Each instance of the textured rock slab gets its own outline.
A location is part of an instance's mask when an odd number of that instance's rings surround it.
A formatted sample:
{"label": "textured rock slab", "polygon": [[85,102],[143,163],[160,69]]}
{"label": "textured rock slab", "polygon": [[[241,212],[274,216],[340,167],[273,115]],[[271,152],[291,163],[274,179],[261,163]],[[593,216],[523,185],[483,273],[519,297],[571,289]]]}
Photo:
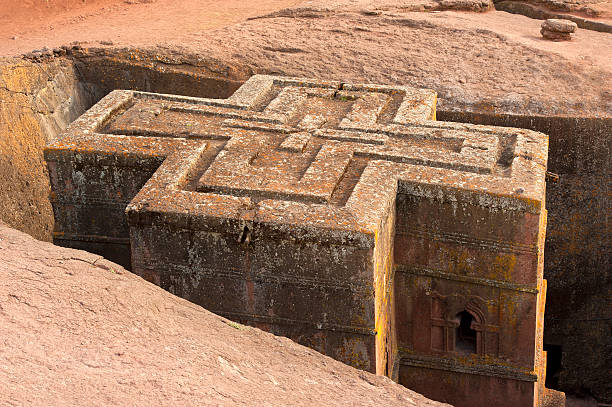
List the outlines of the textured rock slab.
{"label": "textured rock slab", "polygon": [[547,19],[541,24],[542,29],[553,32],[564,33],[571,33],[575,32],[577,28],[577,24],[569,20],[559,19]]}
{"label": "textured rock slab", "polygon": [[554,41],[570,41],[571,37],[570,33],[561,32],[549,31],[542,28],[540,32],[544,38]]}
{"label": "textured rock slab", "polygon": [[95,101],[79,90],[77,75],[71,63],[64,60],[56,59],[44,65],[16,59],[0,60],[0,203],[0,219],[4,222],[42,240],[50,240],[53,227],[53,214],[51,206],[48,201],[49,185],[42,153],[45,144],[58,132],[62,130],[84,110]]}
{"label": "textured rock slab", "polygon": [[567,41],[571,40],[571,33],[575,32],[577,28],[577,24],[571,21],[562,19],[547,19],[542,23],[541,28],[541,33],[544,38],[554,41]]}
{"label": "textured rock slab", "polygon": [[170,294],[97,255],[34,240],[29,236],[0,224],[0,343],[0,405],[51,405],[55,406],[118,405],[146,406],[161,405],[327,405],[448,406],[430,400],[391,381],[353,368],[285,339],[231,322]]}

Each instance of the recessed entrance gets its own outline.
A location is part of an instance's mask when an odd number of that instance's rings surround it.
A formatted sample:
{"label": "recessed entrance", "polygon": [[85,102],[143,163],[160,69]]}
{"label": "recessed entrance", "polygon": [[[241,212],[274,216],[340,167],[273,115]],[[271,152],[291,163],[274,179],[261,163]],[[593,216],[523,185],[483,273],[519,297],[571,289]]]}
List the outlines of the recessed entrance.
{"label": "recessed entrance", "polygon": [[455,348],[456,352],[465,354],[476,353],[476,331],[471,327],[473,319],[473,317],[468,311],[462,311],[456,315],[456,320],[460,325],[456,328],[455,343]]}

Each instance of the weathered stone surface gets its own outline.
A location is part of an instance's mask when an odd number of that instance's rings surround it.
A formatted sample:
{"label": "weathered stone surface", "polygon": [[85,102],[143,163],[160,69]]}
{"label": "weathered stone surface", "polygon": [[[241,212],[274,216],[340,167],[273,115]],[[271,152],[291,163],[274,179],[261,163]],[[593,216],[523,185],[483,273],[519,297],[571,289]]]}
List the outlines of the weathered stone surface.
{"label": "weathered stone surface", "polygon": [[[438,398],[462,405],[538,405],[543,395],[541,345],[546,284],[542,277],[545,217],[544,201],[547,136],[524,130],[435,122],[435,92],[407,88],[254,76],[229,99],[201,99],[123,91],[113,92],[71,125],[69,131],[49,145],[46,152],[54,194],[57,234],[65,239],[84,240],[130,250],[133,270],[175,293],[233,319],[283,334],[357,367],[395,377]],[[460,341],[460,315],[467,315],[468,345]],[[481,383],[483,391],[466,402],[465,395]],[[442,393],[439,380],[454,378]],[[128,202],[126,224],[122,211]]]}
{"label": "weathered stone surface", "polygon": [[[611,110],[608,75],[594,75],[595,67],[609,66],[600,62],[605,52],[592,51],[586,44],[606,45],[606,38],[584,30],[575,40],[581,42],[562,56],[542,42],[539,51],[524,42],[541,22],[522,23],[523,19],[498,12],[487,13],[477,20],[475,16],[458,15],[418,14],[423,21],[398,13],[393,20],[387,12],[379,17],[350,15],[343,11],[325,18],[285,18],[256,20],[205,36],[182,33],[191,36],[188,41],[177,40],[182,52],[216,56],[234,64],[247,63],[259,72],[277,72],[302,76],[339,78],[355,82],[408,83],[420,87],[435,87],[444,98],[437,111],[460,113],[462,118],[443,119],[479,123],[479,117],[486,116],[489,124],[529,128],[550,135],[549,169],[560,175],[560,183],[547,185],[547,207],[549,211],[545,273],[548,283],[546,334],[561,339],[549,342],[563,346],[563,370],[559,385],[562,390],[595,394],[600,402],[612,403],[612,386],[605,361],[611,351],[609,310],[605,306],[608,302],[612,276],[608,253],[611,242],[608,214],[610,210],[609,187]],[[208,82],[187,80],[174,72],[192,68],[189,60],[162,65],[153,60],[145,60],[137,50],[115,54],[109,49],[103,59],[93,43],[80,50],[97,58],[83,58],[79,70],[102,71],[105,64],[119,66],[103,72],[113,76],[112,86],[161,92],[169,82],[177,89],[215,98],[197,85]],[[51,239],[52,215],[46,189],[26,187],[46,182],[40,171],[40,159],[31,158],[34,151],[41,156],[42,142],[37,142],[32,149],[21,149],[27,154],[17,185],[10,176],[1,179],[2,203],[11,202],[12,208],[4,206],[3,219],[22,219],[10,224],[31,232],[31,223],[41,221],[36,235]],[[35,126],[11,118],[7,120],[22,146],[41,139]],[[31,97],[10,105],[9,109],[39,109],[38,99]],[[106,88],[105,77],[92,75],[85,85]],[[81,38],[87,27],[70,24],[70,28],[76,36],[68,41]],[[592,56],[594,64],[566,60],[573,55]],[[59,99],[45,110],[58,112],[67,105]],[[450,26],[471,17],[471,24],[458,31]],[[132,52],[138,67],[131,71],[128,57]],[[52,73],[52,67],[44,63],[38,71]],[[30,205],[46,205],[41,215]],[[155,52],[172,53],[172,46],[167,46]],[[209,42],[225,52],[213,53],[215,46],[203,48]],[[130,42],[116,30],[124,41],[113,38],[115,44]],[[45,86],[46,82],[33,79],[27,83]],[[523,36],[507,36],[519,27]],[[436,54],[441,50],[449,51],[436,62]],[[12,155],[5,163],[10,166],[18,158]],[[389,54],[393,49],[403,56],[396,58]],[[17,60],[13,65],[24,66],[27,61]],[[12,199],[23,192],[24,201]],[[504,64],[509,59],[520,63]],[[564,18],[549,15],[540,18]],[[21,146],[16,143],[9,152]],[[113,58],[123,59],[118,65]]]}
{"label": "weathered stone surface", "polygon": [[567,41],[571,40],[571,34],[569,33],[561,32],[549,31],[542,28],[540,31],[543,37],[550,40],[555,41]]}
{"label": "weathered stone surface", "polygon": [[[594,22],[598,20],[605,24],[610,15],[611,8],[608,0],[518,0],[512,2],[517,4],[521,3],[531,8],[532,12],[528,12],[524,14],[531,18],[543,19],[550,18],[557,18],[562,19],[580,16],[582,20],[587,20],[583,17],[594,18],[590,21]],[[506,10],[505,6],[497,7],[501,3],[510,3],[510,1],[495,1],[495,8],[498,10]],[[578,22],[578,26],[582,28],[587,28],[582,26]]]}
{"label": "weathered stone surface", "polygon": [[42,150],[48,141],[95,102],[88,95],[80,84],[73,65],[69,60],[51,60],[44,64],[36,64],[18,59],[0,59],[0,203],[0,220],[39,239],[50,240],[53,227],[53,215],[51,206],[48,200],[49,186]]}
{"label": "weathered stone surface", "polygon": [[[46,142],[65,130],[68,125],[107,93],[117,88],[143,90],[163,93],[173,89],[184,94],[215,97],[222,97],[231,93],[251,75],[245,68],[222,64],[216,60],[157,49],[146,51],[131,49],[119,49],[111,51],[100,49],[83,49],[77,46],[65,46],[54,51],[56,58],[46,57],[43,62],[37,57],[35,61],[24,58],[0,58],[0,200],[3,204],[0,208],[0,220],[41,240],[51,240],[54,220],[49,198],[49,187],[47,170],[42,151]],[[56,57],[67,53],[70,59]]]}
{"label": "weathered stone surface", "polygon": [[554,390],[546,388],[542,407],[566,407],[566,398],[564,393]]}
{"label": "weathered stone surface", "polygon": [[577,27],[576,23],[568,20],[560,19],[547,19],[542,23],[541,28],[541,33],[544,38],[554,41],[566,41],[571,40],[571,33],[575,32]]}
{"label": "weathered stone surface", "polygon": [[161,93],[168,93],[204,97],[228,97],[245,81],[253,74],[249,70],[239,65],[231,65],[202,54],[190,54],[184,51],[180,52],[174,49],[96,48],[85,48],[76,47],[68,49],[69,55],[80,74],[80,79],[84,85],[95,91],[98,96],[97,100],[115,89],[127,89]]}
{"label": "weathered stone surface", "polygon": [[587,30],[612,33],[612,24],[604,20],[588,18],[571,14],[561,13],[550,11],[537,5],[533,5],[523,1],[505,0],[494,3],[496,11],[503,11],[515,14],[521,14],[531,18],[543,20],[548,19],[560,19],[569,20],[576,23],[577,27]]}
{"label": "weathered stone surface", "polygon": [[357,370],[283,338],[235,323],[170,294],[97,255],[38,241],[25,234],[0,224],[0,343],[0,405],[54,406],[112,405],[123,406],[212,405],[234,406],[239,405],[268,406],[272,405],[415,406],[424,407],[447,406],[430,400],[387,379]]}
{"label": "weathered stone surface", "polygon": [[609,225],[609,214],[612,210],[609,194],[612,176],[612,153],[609,134],[612,134],[612,119],[557,116],[552,117],[520,115],[480,114],[472,112],[437,112],[444,120],[467,121],[483,124],[536,129],[550,136],[548,170],[559,175],[559,182],[547,183],[546,200],[548,213],[544,277],[548,280],[544,343],[557,347],[556,363],[560,363],[560,370],[550,376],[553,384],[560,390],[575,394],[591,394],[602,402],[612,402],[612,383],[610,379],[610,365],[608,355],[612,355],[610,304],[612,281],[612,269],[609,252],[612,245],[612,229]]}
{"label": "weathered stone surface", "polygon": [[577,28],[577,24],[569,20],[561,19],[548,19],[543,22],[541,26],[543,30],[554,32],[563,33],[571,33],[575,32]]}

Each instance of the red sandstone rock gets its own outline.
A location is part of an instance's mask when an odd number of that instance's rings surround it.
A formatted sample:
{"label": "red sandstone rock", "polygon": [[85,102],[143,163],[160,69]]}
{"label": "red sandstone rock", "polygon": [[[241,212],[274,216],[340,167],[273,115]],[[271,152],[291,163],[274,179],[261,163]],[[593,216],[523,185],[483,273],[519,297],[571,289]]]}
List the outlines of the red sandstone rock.
{"label": "red sandstone rock", "polygon": [[575,32],[577,28],[577,24],[569,20],[559,19],[547,19],[541,24],[542,29],[549,31],[563,33],[571,33]]}
{"label": "red sandstone rock", "polygon": [[148,405],[328,405],[443,406],[384,378],[357,370],[290,341],[255,329],[236,324],[172,295],[99,256],[38,241],[23,233],[0,225],[0,354],[0,405]]}
{"label": "red sandstone rock", "polygon": [[[502,12],[480,14],[437,13],[423,13],[413,17],[402,27],[394,27],[370,16],[355,21],[344,13],[328,22],[310,18],[296,19],[286,22],[282,19],[250,21],[247,27],[239,25],[224,35],[196,36],[189,30],[190,24],[176,23],[176,14],[167,20],[181,37],[178,42],[203,55],[202,46],[215,37],[224,58],[236,54],[269,71],[315,76],[317,68],[330,77],[340,77],[352,80],[393,81],[407,84],[406,74],[414,77],[413,86],[434,86],[439,90],[449,89],[461,74],[466,83],[445,93],[451,103],[471,101],[484,109],[501,108],[496,104],[482,102],[483,97],[509,94],[503,109],[533,109],[537,103],[539,113],[554,111],[566,113],[567,104],[560,110],[559,101],[573,98],[577,112],[610,112],[609,98],[597,101],[596,94],[608,95],[609,42],[605,34],[582,31],[572,45],[542,41],[532,35],[540,22]],[[598,199],[598,190],[588,185],[605,185],[606,155],[601,143],[607,133],[603,126],[598,139],[582,128],[584,121],[567,117],[560,120],[563,124],[547,118],[540,122],[552,121],[558,137],[551,137],[551,159],[571,171],[547,197],[563,203],[550,209],[548,230],[554,234],[547,244],[554,254],[547,256],[549,277],[572,298],[559,295],[553,318],[562,317],[563,325],[572,327],[554,331],[564,336],[564,379],[566,388],[586,388],[595,395],[596,380],[590,376],[600,371],[599,382],[609,390],[609,381],[605,375],[605,357],[609,327],[601,320],[573,322],[573,318],[593,314],[592,303],[602,311],[609,302],[598,271],[606,269],[607,249],[604,238],[606,232],[605,223],[597,224],[607,209],[605,198]],[[171,40],[160,32],[160,26],[140,17],[151,13],[147,8],[121,30],[115,22],[124,11],[99,15],[71,24],[55,24],[42,34],[30,35],[36,26],[21,27],[17,40],[0,41],[6,48],[18,43],[23,52],[40,47],[52,39],[56,45],[86,38],[92,31],[104,40],[100,30],[103,24],[113,32],[113,41],[120,44],[146,45],[146,39],[127,36],[126,31],[134,33],[136,24],[146,25],[155,35],[152,43]],[[395,47],[402,52],[415,68],[407,69],[405,59],[388,57]],[[7,91],[32,85],[28,79],[0,90],[4,99]],[[282,42],[276,53],[259,49],[274,39]],[[418,29],[411,25],[417,17],[438,25],[429,29],[425,26]],[[284,53],[280,50],[300,47],[309,53]],[[597,301],[585,301],[594,292],[600,293]],[[462,32],[445,28],[460,23]],[[16,121],[6,121],[12,128],[8,134],[14,134]],[[601,337],[599,343],[586,339],[588,335]],[[351,42],[344,40],[343,31],[351,32]],[[175,3],[175,10],[186,8],[185,2]],[[438,61],[432,56],[451,49]],[[576,170],[576,161],[587,163],[584,168]],[[240,53],[246,38],[252,45]],[[595,70],[604,67],[605,76],[594,74]],[[185,13],[188,22],[192,21],[194,13]],[[279,31],[285,25],[292,28],[291,32]],[[509,59],[518,60],[521,64],[506,64]],[[578,61],[588,55],[589,65]],[[493,33],[508,40],[492,39]],[[25,220],[41,218],[25,214]],[[168,4],[163,4],[164,13],[170,12]],[[308,46],[304,47],[298,42],[305,38]],[[584,352],[585,342],[593,352]],[[583,202],[589,202],[587,210],[581,208]],[[18,195],[14,183],[12,196]],[[21,204],[22,208],[30,209],[31,205]],[[26,133],[37,134],[30,127]],[[133,6],[128,12],[136,15]],[[202,25],[192,24],[199,31]],[[367,61],[384,62],[373,65]],[[38,108],[32,114],[39,115]]]}
{"label": "red sandstone rock", "polygon": [[566,41],[571,40],[570,34],[576,31],[577,27],[576,23],[568,20],[558,19],[547,19],[542,23],[541,28],[541,33],[544,38],[554,41]]}
{"label": "red sandstone rock", "polygon": [[569,34],[570,33],[549,31],[542,28],[540,32],[544,38],[554,41],[567,41],[571,40],[571,35]]}

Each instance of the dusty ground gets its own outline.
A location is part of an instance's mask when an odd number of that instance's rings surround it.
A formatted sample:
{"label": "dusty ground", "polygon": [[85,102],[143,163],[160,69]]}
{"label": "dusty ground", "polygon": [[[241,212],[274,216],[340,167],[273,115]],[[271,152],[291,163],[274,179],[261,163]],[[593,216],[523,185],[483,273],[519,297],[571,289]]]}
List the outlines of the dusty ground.
{"label": "dusty ground", "polygon": [[14,55],[45,47],[51,48],[75,41],[113,43],[136,46],[154,45],[163,39],[185,41],[186,35],[236,23],[247,18],[297,4],[299,0],[259,0],[255,2],[236,0],[48,0],[0,0],[0,55]]}
{"label": "dusty ground", "polygon": [[540,21],[502,12],[490,12],[481,14],[447,11],[436,13],[403,12],[396,10],[373,15],[347,11],[317,12],[305,11],[278,17],[253,20],[210,32],[203,47],[216,56],[226,60],[247,61],[259,71],[379,83],[400,83],[436,89],[442,98],[439,107],[443,109],[450,105],[464,109],[494,110],[530,114],[539,113],[611,115],[612,109],[612,38],[610,34],[580,30],[572,42],[554,43],[541,39],[539,32]]}
{"label": "dusty ground", "polygon": [[446,8],[448,4],[465,9],[487,7],[487,0],[455,0],[451,2],[428,0],[329,0],[296,1],[270,0],[259,2],[186,0],[179,2],[168,0],[127,1],[101,1],[50,14],[42,20],[32,17],[36,24],[27,24],[9,13],[0,18],[0,55],[12,55],[46,47],[51,48],[78,40],[85,46],[161,46],[168,49],[215,56],[226,61],[250,65],[255,71],[383,83],[399,83],[436,89],[441,95],[441,108],[451,106],[463,109],[496,110],[521,113],[612,115],[612,34],[579,29],[571,42],[551,42],[542,39],[539,33],[541,21],[503,12],[476,13],[449,11],[423,13],[408,10]]}
{"label": "dusty ground", "polygon": [[170,294],[98,256],[41,242],[0,224],[0,353],[0,405],[131,405],[251,405],[442,406],[387,379],[357,370],[286,339],[231,322]]}

